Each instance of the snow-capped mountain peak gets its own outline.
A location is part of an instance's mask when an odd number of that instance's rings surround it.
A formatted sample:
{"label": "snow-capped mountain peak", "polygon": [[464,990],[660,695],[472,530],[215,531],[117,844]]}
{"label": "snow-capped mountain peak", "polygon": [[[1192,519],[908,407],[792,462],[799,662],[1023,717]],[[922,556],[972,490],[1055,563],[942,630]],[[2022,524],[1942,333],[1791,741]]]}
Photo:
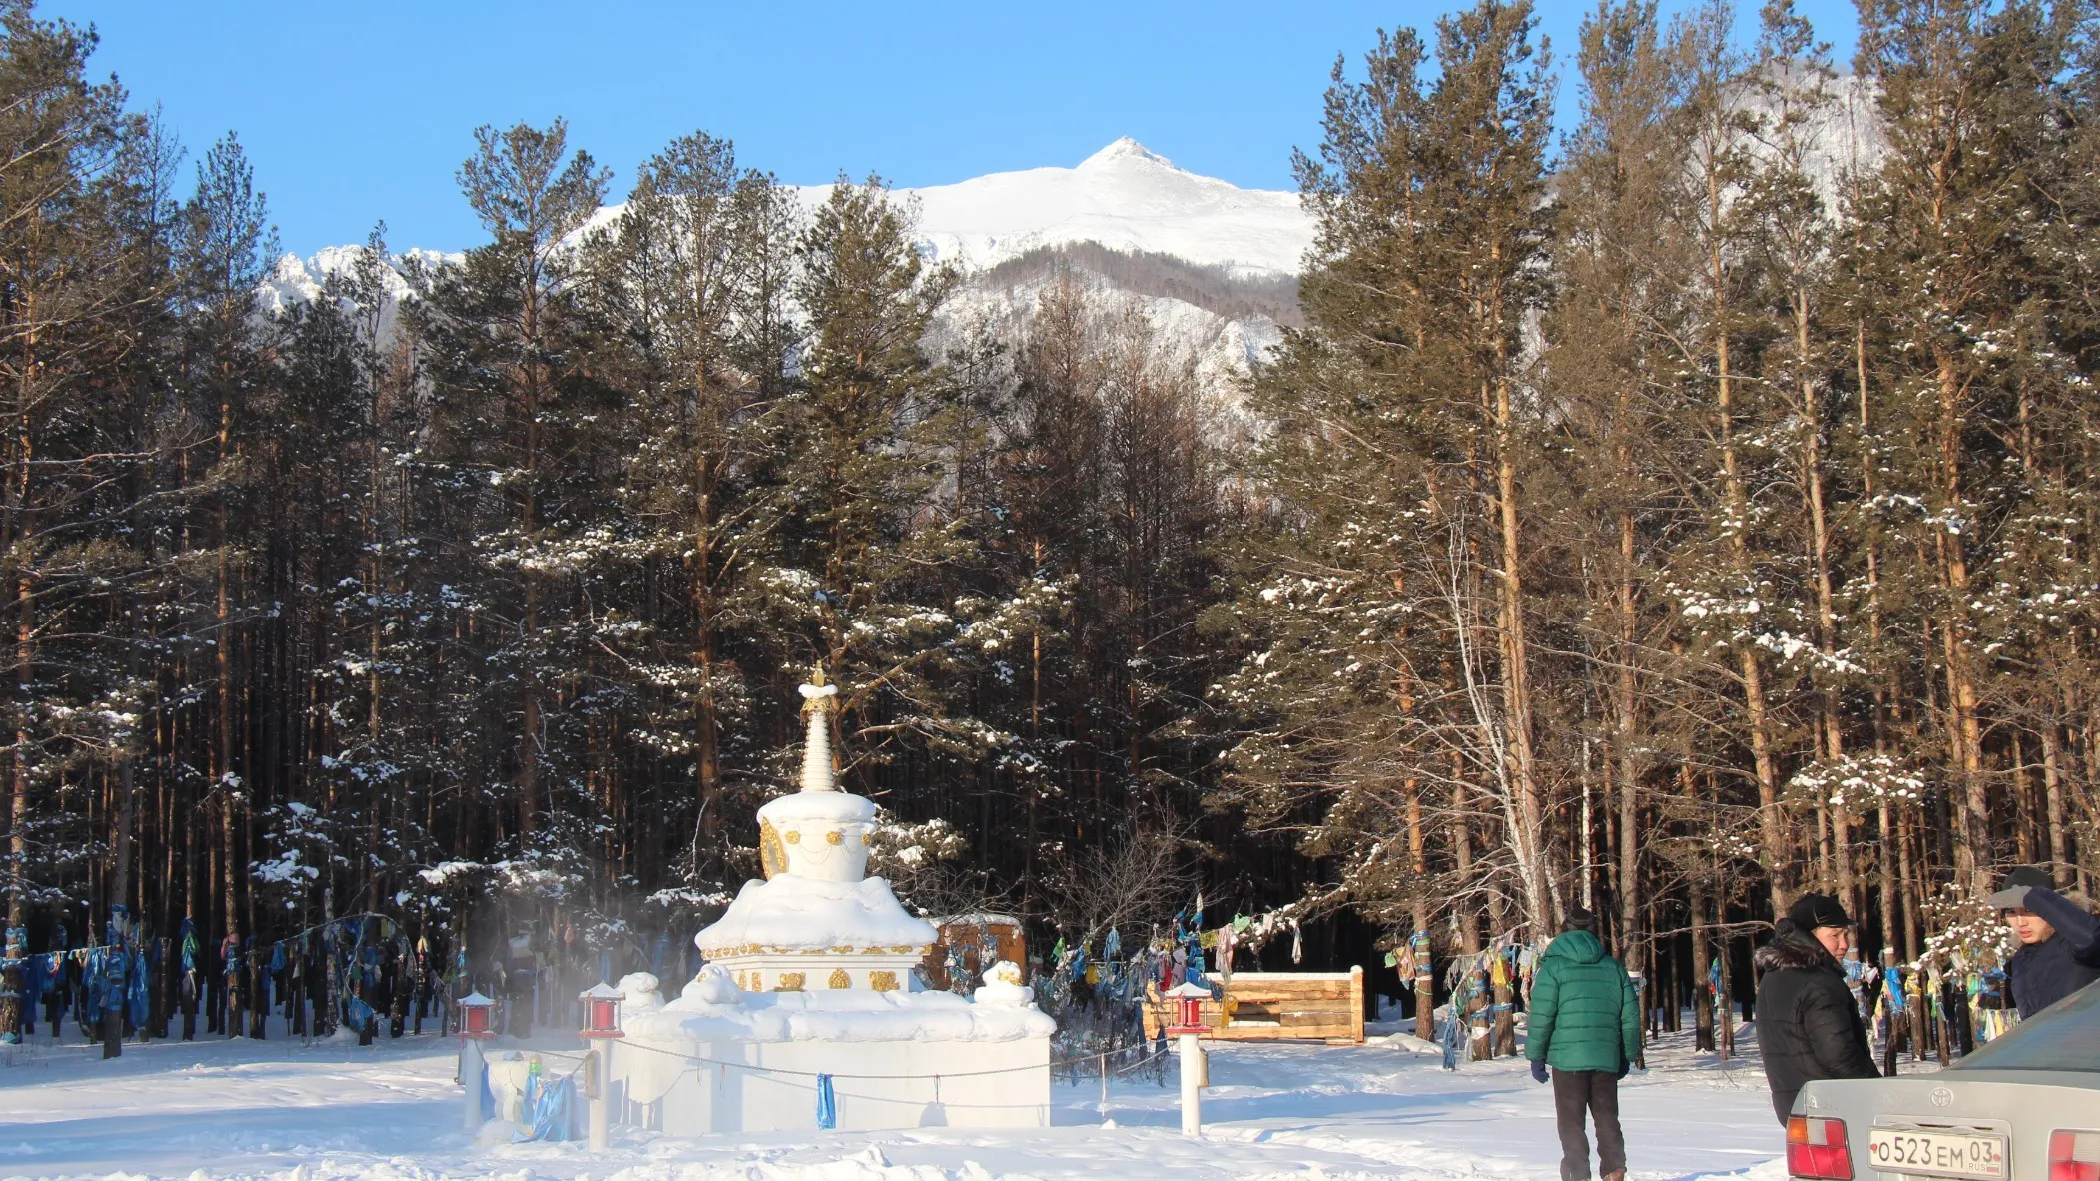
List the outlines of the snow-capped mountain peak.
{"label": "snow-capped mountain peak", "polygon": [[[1074,167],[1045,167],[986,175],[950,185],[898,190],[920,204],[920,235],[934,258],[975,272],[1038,249],[1090,241],[1120,251],[1170,255],[1200,266],[1222,266],[1252,275],[1295,275],[1314,234],[1312,223],[1294,193],[1240,188],[1225,181],[1187,172],[1131,137],[1116,140]],[[804,190],[805,199],[816,203],[828,196],[828,185]]]}
{"label": "snow-capped mountain peak", "polygon": [[1125,136],[1114,141],[1085,160],[1078,166],[1080,170],[1098,170],[1109,167],[1128,159],[1174,168],[1171,160],[1150,150],[1133,137]]}

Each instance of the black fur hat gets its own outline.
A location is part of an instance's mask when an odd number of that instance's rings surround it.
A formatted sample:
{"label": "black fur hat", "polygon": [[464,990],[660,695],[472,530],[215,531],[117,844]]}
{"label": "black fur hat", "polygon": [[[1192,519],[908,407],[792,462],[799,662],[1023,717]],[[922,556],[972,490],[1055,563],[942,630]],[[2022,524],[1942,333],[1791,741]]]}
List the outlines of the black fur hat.
{"label": "black fur hat", "polygon": [[1836,897],[1819,893],[1808,893],[1799,898],[1788,910],[1787,916],[1803,933],[1812,933],[1817,927],[1850,927],[1855,924]]}

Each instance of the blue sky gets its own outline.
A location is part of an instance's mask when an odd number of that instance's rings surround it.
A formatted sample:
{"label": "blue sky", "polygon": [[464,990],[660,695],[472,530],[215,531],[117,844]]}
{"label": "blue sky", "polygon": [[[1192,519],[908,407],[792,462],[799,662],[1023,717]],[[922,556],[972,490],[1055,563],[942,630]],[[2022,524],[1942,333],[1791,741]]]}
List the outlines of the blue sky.
{"label": "blue sky", "polygon": [[[1320,96],[1336,53],[1359,57],[1381,26],[1429,26],[1451,3],[1274,2],[855,3],[482,0],[44,0],[40,12],[98,26],[97,76],[115,71],[141,107],[157,102],[194,157],[230,129],[246,144],[286,247],[301,252],[362,239],[375,218],[386,218],[393,246],[467,247],[479,233],[452,180],[477,124],[569,119],[572,141],[615,169],[616,199],[635,166],[673,137],[699,128],[736,141],[740,160],[799,184],[876,172],[903,186],[942,184],[998,170],[1074,164],[1119,136],[1130,134],[1183,167],[1249,187],[1290,188],[1290,149],[1317,144]],[[1855,28],[1847,0],[1798,0],[1846,60]],[[1541,26],[1565,60],[1588,4],[1540,0]],[[1572,88],[1563,88],[1563,120],[1576,111]]]}

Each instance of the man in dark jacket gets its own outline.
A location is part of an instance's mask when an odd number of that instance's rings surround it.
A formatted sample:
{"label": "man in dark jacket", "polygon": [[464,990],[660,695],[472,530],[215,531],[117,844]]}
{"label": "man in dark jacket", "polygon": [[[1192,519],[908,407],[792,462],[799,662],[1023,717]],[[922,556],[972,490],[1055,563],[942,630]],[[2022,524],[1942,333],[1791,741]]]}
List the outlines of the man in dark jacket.
{"label": "man in dark jacket", "polygon": [[2046,872],[2035,866],[2020,866],[2007,873],[2000,890],[1986,899],[1989,905],[2000,910],[2021,946],[2005,965],[2019,1013],[2023,1020],[2100,979],[2100,923],[2085,908],[2055,891]]}
{"label": "man in dark jacket", "polygon": [[1623,1181],[1626,1168],[1625,1147],[1618,1117],[1617,1085],[1641,1050],[1641,1025],[1638,999],[1626,970],[1606,952],[1595,934],[1596,919],[1589,911],[1579,909],[1568,914],[1565,931],[1551,942],[1543,955],[1530,992],[1526,1051],[1534,1077],[1544,1084],[1550,1063],[1558,1130],[1563,1149],[1562,1181],[1586,1181],[1590,1174],[1585,1112],[1596,1121],[1598,1161],[1604,1181]]}
{"label": "man in dark jacket", "polygon": [[1835,897],[1812,893],[1802,896],[1777,925],[1774,939],[1756,952],[1755,963],[1764,974],[1757,988],[1757,1034],[1776,1113],[1784,1125],[1802,1085],[1817,1079],[1877,1078],[1862,1016],[1850,992],[1839,959],[1849,948],[1853,923]]}

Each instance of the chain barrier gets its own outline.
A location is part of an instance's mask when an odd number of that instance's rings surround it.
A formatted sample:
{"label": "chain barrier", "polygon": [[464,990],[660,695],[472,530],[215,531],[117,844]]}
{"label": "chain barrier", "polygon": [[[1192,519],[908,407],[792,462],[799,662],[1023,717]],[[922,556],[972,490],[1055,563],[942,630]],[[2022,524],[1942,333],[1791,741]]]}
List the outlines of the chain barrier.
{"label": "chain barrier", "polygon": [[797,1070],[724,1060],[666,1050],[630,1041],[622,1043],[627,1047],[698,1064],[740,1069],[752,1072],[813,1078],[822,1075],[843,1079],[899,1081],[935,1080],[980,1077],[1060,1067],[1099,1061],[1138,1050],[1147,1051],[1138,1063],[1149,1061],[1154,1052],[1149,1044],[1142,1043],[1103,1052],[1096,1052],[1059,1059],[1053,1059],[1044,1064],[1033,1064],[984,1070],[935,1074],[869,1074],[846,1072]]}

